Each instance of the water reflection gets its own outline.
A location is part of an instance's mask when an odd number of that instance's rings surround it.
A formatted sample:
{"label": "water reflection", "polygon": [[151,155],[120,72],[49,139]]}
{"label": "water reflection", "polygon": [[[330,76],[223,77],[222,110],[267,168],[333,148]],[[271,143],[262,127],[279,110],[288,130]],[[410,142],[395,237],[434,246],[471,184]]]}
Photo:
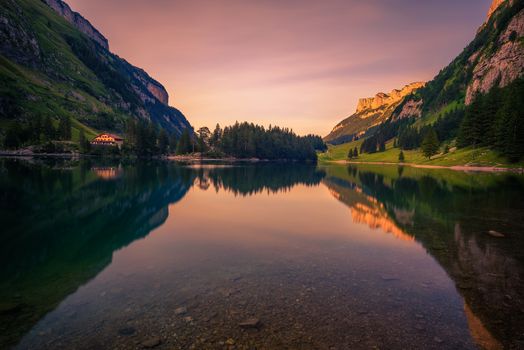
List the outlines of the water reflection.
{"label": "water reflection", "polygon": [[[395,172],[391,168],[370,167],[349,167],[345,173],[333,167],[324,181],[334,192],[336,197],[351,208],[353,220],[366,223],[372,227],[379,226],[399,237],[410,237],[421,243],[446,271],[454,281],[458,291],[465,298],[465,312],[472,335],[480,347],[493,349],[502,348],[519,348],[524,340],[524,253],[524,203],[521,198],[524,193],[524,182],[521,176],[495,174],[471,174],[449,171],[432,171],[408,168]],[[504,233],[505,238],[496,238],[489,235],[490,230]]]}
{"label": "water reflection", "polygon": [[14,343],[36,322],[67,296],[111,263],[113,252],[143,237],[166,221],[168,214],[168,206],[179,201],[195,183],[202,189],[211,182],[216,189],[221,187],[242,195],[257,193],[265,190],[272,192],[290,188],[296,183],[319,184],[323,174],[311,167],[300,167],[293,168],[278,166],[250,167],[218,167],[197,169],[168,163],[150,163],[124,164],[95,161],[25,161],[0,159],[0,220],[3,225],[0,250],[0,347]]}
{"label": "water reflection", "polygon": [[[213,348],[250,346],[257,348],[454,348],[518,348],[524,339],[524,291],[523,284],[524,180],[519,176],[490,174],[475,175],[457,172],[388,167],[303,166],[299,165],[186,165],[156,162],[133,164],[92,161],[26,162],[0,159],[0,218],[3,225],[0,252],[0,348],[20,342],[18,348],[95,348],[105,346],[141,347],[152,335],[160,338],[159,348]],[[249,317],[261,318],[261,327],[245,331],[237,324]],[[488,230],[504,233],[505,238],[490,237]]]}

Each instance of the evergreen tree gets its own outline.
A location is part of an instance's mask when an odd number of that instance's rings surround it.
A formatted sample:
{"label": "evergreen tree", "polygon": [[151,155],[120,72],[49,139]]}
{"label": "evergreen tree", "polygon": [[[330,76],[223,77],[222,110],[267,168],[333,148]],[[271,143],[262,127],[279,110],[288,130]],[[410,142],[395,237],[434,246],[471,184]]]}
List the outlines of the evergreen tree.
{"label": "evergreen tree", "polygon": [[192,152],[191,138],[190,136],[189,129],[185,128],[180,138],[177,146],[176,153],[178,155],[182,155],[187,154]]}
{"label": "evergreen tree", "polygon": [[354,158],[358,158],[358,150],[356,146],[355,147],[353,151],[353,154]]}
{"label": "evergreen tree", "polygon": [[61,140],[71,140],[71,120],[69,116],[64,116],[59,119],[58,131],[58,135]]}
{"label": "evergreen tree", "polygon": [[467,109],[463,120],[461,124],[457,140],[458,147],[475,146],[473,147],[479,146],[482,142],[482,132],[483,126],[480,121],[483,116],[482,112],[483,100],[483,95],[479,94],[474,99],[471,104]]}
{"label": "evergreen tree", "polygon": [[55,139],[55,129],[53,125],[53,123],[50,117],[48,116],[46,116],[43,122],[43,130],[44,138],[48,141]]}
{"label": "evergreen tree", "polygon": [[18,122],[14,122],[7,130],[4,142],[4,146],[8,149],[16,149],[20,147],[21,145],[21,136],[22,132],[20,124]]}
{"label": "evergreen tree", "polygon": [[399,156],[398,158],[399,162],[403,163],[405,161],[405,157],[403,152],[404,151],[400,150]]}
{"label": "evergreen tree", "polygon": [[161,129],[158,138],[158,149],[159,153],[163,155],[168,153],[169,139],[167,134],[165,130],[163,129]]}
{"label": "evergreen tree", "polygon": [[88,153],[89,151],[89,145],[90,145],[85,136],[84,130],[82,129],[80,129],[79,136],[79,144],[80,152],[83,153]]}
{"label": "evergreen tree", "polygon": [[380,152],[384,152],[386,149],[385,143],[386,142],[382,141],[379,146],[379,150]]}
{"label": "evergreen tree", "polygon": [[355,156],[354,155],[353,149],[350,148],[348,155],[348,158],[351,159]]}
{"label": "evergreen tree", "polygon": [[217,124],[213,133],[211,137],[210,144],[211,146],[216,147],[218,146],[220,141],[222,137],[222,132],[223,132],[218,123]]}
{"label": "evergreen tree", "polygon": [[430,128],[425,134],[424,138],[421,145],[422,151],[425,157],[429,159],[434,155],[438,153],[439,145],[439,143],[437,135],[434,129]]}
{"label": "evergreen tree", "polygon": [[175,134],[174,133],[170,136],[169,143],[169,149],[172,154],[176,153],[177,143],[178,145],[178,140]]}

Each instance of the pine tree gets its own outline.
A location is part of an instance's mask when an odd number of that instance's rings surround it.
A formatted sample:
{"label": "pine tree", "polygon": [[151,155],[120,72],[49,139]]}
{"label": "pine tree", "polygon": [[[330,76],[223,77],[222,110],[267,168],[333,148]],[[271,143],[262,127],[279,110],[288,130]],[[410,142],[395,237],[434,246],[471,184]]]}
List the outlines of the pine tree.
{"label": "pine tree", "polygon": [[220,141],[222,137],[222,133],[223,133],[222,129],[221,129],[219,124],[217,122],[217,124],[214,131],[213,132],[210,142],[211,146],[215,147],[219,146]]}
{"label": "pine tree", "polygon": [[170,152],[174,154],[176,151],[177,146],[178,142],[178,140],[176,136],[177,135],[173,133],[170,137],[169,144],[169,148]]}
{"label": "pine tree", "polygon": [[405,157],[403,152],[404,151],[400,150],[399,156],[398,158],[399,162],[403,163],[405,161]]}
{"label": "pine tree", "polygon": [[189,130],[188,128],[185,128],[180,138],[177,146],[176,153],[177,155],[181,155],[191,153],[192,149],[191,141],[190,137]]}
{"label": "pine tree", "polygon": [[351,159],[355,156],[354,155],[353,149],[350,148],[348,155],[348,158]]}
{"label": "pine tree", "polygon": [[163,129],[161,129],[158,138],[158,150],[161,155],[168,153],[169,139],[165,130]]}
{"label": "pine tree", "polygon": [[58,127],[58,135],[59,139],[64,140],[70,140],[71,138],[71,120],[69,116],[62,116],[64,117],[60,117]]}
{"label": "pine tree", "polygon": [[353,151],[353,154],[354,158],[358,158],[358,150],[356,146],[355,147]]}
{"label": "pine tree", "polygon": [[434,129],[433,128],[429,128],[429,129],[426,133],[421,145],[422,151],[425,157],[426,156],[429,160],[434,155],[438,153],[439,145],[439,143],[437,135]]}
{"label": "pine tree", "polygon": [[48,141],[55,139],[55,129],[53,125],[53,123],[50,117],[48,116],[46,116],[43,122],[43,130],[44,138]]}
{"label": "pine tree", "polygon": [[88,143],[86,139],[85,134],[83,129],[81,129],[79,133],[79,144],[80,152],[83,153],[87,153],[87,151],[88,151],[86,146]]}

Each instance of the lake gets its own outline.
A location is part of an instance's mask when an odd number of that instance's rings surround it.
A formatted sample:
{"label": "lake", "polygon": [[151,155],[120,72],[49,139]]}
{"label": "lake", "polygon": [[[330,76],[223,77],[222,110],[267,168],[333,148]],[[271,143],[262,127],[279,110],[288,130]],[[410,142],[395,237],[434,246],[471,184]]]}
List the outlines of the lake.
{"label": "lake", "polygon": [[523,348],[524,340],[524,176],[512,174],[463,172],[390,166],[368,166],[277,164],[214,164],[192,165],[162,162],[127,163],[87,160],[27,160],[1,159],[0,164],[0,215],[2,226],[0,253],[0,348],[31,349],[351,349],[483,349]]}

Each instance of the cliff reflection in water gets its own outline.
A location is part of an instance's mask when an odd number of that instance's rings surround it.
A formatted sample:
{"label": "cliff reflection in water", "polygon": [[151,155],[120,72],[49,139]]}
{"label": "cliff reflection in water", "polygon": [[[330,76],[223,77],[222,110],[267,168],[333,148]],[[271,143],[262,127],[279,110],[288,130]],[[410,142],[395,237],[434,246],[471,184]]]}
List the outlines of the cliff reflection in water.
{"label": "cliff reflection in water", "polygon": [[[415,239],[435,258],[453,280],[458,291],[465,299],[465,312],[472,336],[480,347],[489,349],[508,348],[518,348],[524,344],[524,238],[524,204],[522,200],[524,193],[524,182],[521,176],[502,174],[470,174],[459,172],[386,167],[362,166],[343,169],[339,167],[327,167],[327,175],[324,181],[334,196],[350,208],[353,221],[365,223],[372,228],[379,228],[402,239]],[[503,233],[505,238],[497,238],[488,234],[490,230]]]}
{"label": "cliff reflection in water", "polygon": [[299,183],[310,185],[319,184],[324,174],[313,167],[305,166],[289,167],[274,165],[261,166],[196,168],[169,163],[157,162],[129,164],[100,163],[87,161],[75,162],[68,161],[34,162],[0,159],[0,218],[2,225],[0,252],[0,348],[14,344],[37,322],[47,313],[55,308],[63,299],[95,276],[111,263],[113,252],[147,235],[154,229],[164,223],[168,216],[168,206],[181,200],[193,185],[222,188],[240,195],[248,195],[263,191],[274,192],[288,189]]}

